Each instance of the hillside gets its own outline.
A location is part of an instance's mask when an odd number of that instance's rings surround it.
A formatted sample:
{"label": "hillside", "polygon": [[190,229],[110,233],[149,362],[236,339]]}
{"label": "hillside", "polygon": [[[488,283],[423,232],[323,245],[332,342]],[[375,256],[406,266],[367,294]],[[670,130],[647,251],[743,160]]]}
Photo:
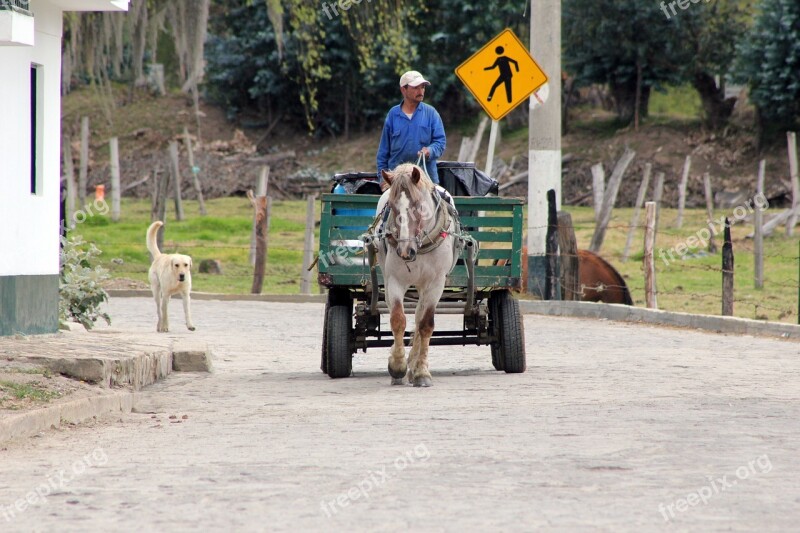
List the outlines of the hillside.
{"label": "hillside", "polygon": [[[191,102],[185,95],[175,94],[157,98],[137,91],[133,100],[127,89],[117,89],[113,111],[90,89],[82,89],[64,97],[62,122],[65,134],[71,137],[74,166],[78,169],[80,117],[89,115],[91,127],[89,187],[102,183],[109,185],[108,140],[113,134],[119,138],[123,195],[149,198],[155,172],[167,170],[169,141],[180,140],[183,188],[186,198],[194,197],[182,134],[185,126],[194,140],[195,159],[206,197],[241,195],[254,184],[263,165],[270,165],[270,194],[278,198],[297,198],[311,190],[328,190],[327,179],[335,172],[372,171],[380,129],[346,138],[314,138],[306,133],[288,130],[279,123],[268,129],[263,123],[248,128],[227,120],[222,109],[202,103],[199,142]],[[580,108],[570,116],[570,132],[563,137],[564,169],[562,196],[564,205],[591,205],[591,166],[602,161],[608,174],[627,144],[638,153],[622,184],[617,205],[627,206],[633,203],[645,163],[652,162],[655,171],[666,173],[664,200],[667,206],[677,205],[677,188],[686,155],[692,154],[692,169],[687,201],[688,206],[704,206],[702,174],[709,171],[715,191],[752,191],[759,157],[767,158],[767,194],[775,199],[789,190],[785,146],[777,144],[760,156],[746,116],[733,125],[722,136],[704,132],[696,120],[659,115],[650,116],[637,132],[631,127],[618,129],[611,114],[593,108]],[[510,131],[504,124],[496,158],[496,169],[505,170],[497,177],[501,182],[527,169],[527,128],[523,127]],[[447,124],[448,146],[442,160],[456,159],[463,135],[474,135],[478,116],[461,124]],[[504,194],[526,197],[525,182],[507,189]],[[477,164],[483,167],[489,133],[485,133]]]}

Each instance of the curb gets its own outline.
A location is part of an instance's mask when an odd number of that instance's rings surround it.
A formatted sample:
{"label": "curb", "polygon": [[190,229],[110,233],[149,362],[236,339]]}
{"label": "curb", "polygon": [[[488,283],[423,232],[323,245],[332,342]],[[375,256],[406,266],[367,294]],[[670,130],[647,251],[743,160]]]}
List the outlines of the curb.
{"label": "curb", "polygon": [[627,306],[628,305],[569,301],[538,301],[520,300],[520,311],[525,314],[601,319],[704,330],[716,333],[726,333],[792,339],[800,339],[800,325],[760,321],[735,317],[690,314]]}
{"label": "curb", "polygon": [[[728,317],[709,315],[700,315],[643,308],[623,305],[588,302],[561,301],[519,300],[521,313],[581,318],[601,319],[704,330],[716,333],[725,333],[793,339],[800,339],[800,325],[760,321],[735,317]],[[292,303],[325,303],[326,295],[245,295],[192,292],[192,298],[204,300],[278,302]],[[152,297],[150,290],[108,290],[109,297]]]}
{"label": "curb", "polygon": [[[134,378],[125,384],[133,389],[113,391],[105,388],[100,388],[98,394],[76,399],[67,399],[62,403],[48,406],[0,418],[0,444],[15,439],[27,438],[50,429],[58,429],[64,424],[76,424],[109,413],[130,413],[134,406],[137,392],[147,386],[163,380],[172,372],[191,371],[211,371],[211,353],[205,343],[192,343],[186,344],[174,343],[171,350],[161,350],[154,352],[142,352],[138,357],[122,362],[118,360],[100,362],[101,366],[119,371],[120,365],[127,367]],[[174,368],[174,356],[176,354],[192,354],[198,361],[191,360],[196,367]],[[110,386],[115,382],[111,377],[109,382],[101,382],[100,387]],[[61,364],[66,360],[52,360],[56,365]],[[71,376],[83,380],[84,376]],[[41,365],[48,361],[39,361]]]}
{"label": "curb", "polygon": [[[245,301],[276,302],[281,303],[325,303],[326,299],[326,295],[322,294],[316,295],[279,295],[257,294],[232,294],[193,292],[191,294],[192,299],[200,300]],[[152,291],[145,289],[127,289],[125,290],[108,290],[107,292],[110,298],[117,297],[123,298],[132,297],[147,297],[152,298]]]}
{"label": "curb", "polygon": [[133,407],[136,393],[132,391],[108,392],[99,395],[67,401],[59,405],[55,405],[10,416],[0,419],[0,444],[14,439],[23,438],[32,436],[47,430],[60,428],[64,423],[78,423],[108,413],[130,413]]}

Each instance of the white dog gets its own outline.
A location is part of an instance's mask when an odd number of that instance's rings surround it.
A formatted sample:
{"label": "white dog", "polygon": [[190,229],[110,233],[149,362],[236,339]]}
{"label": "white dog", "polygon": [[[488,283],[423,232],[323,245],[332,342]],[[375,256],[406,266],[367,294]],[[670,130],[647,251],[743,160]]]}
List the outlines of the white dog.
{"label": "white dog", "polygon": [[149,271],[149,280],[157,308],[158,319],[157,332],[169,332],[168,304],[171,296],[177,293],[181,293],[187,328],[191,331],[195,330],[191,316],[190,303],[192,258],[186,255],[178,254],[162,254],[157,245],[157,232],[164,222],[156,221],[150,225],[146,235],[146,246],[153,258]]}

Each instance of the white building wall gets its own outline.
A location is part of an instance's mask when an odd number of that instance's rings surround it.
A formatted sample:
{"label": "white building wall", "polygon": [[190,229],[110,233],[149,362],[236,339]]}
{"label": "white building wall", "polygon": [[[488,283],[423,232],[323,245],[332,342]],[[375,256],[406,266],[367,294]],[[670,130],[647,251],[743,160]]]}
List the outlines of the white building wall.
{"label": "white building wall", "polygon": [[[58,274],[60,177],[60,76],[62,13],[60,9],[42,0],[30,2],[35,22],[35,43],[33,47],[0,47],[0,94],[4,95],[0,103],[0,197],[0,276],[27,275],[49,275]],[[30,68],[33,63],[41,65],[40,75],[44,96],[41,109],[43,115],[42,174],[41,195],[32,195],[30,191],[30,135]]]}

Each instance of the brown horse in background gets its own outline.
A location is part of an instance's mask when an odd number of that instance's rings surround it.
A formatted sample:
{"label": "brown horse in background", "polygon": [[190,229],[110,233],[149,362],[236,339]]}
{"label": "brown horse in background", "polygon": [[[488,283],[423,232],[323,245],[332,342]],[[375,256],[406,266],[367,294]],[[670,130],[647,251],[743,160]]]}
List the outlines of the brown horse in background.
{"label": "brown horse in background", "polygon": [[[579,267],[580,301],[600,302],[633,305],[632,297],[623,278],[613,266],[597,254],[587,250],[578,250]],[[527,282],[528,258],[527,247],[523,245],[522,256],[522,291],[527,293]]]}

